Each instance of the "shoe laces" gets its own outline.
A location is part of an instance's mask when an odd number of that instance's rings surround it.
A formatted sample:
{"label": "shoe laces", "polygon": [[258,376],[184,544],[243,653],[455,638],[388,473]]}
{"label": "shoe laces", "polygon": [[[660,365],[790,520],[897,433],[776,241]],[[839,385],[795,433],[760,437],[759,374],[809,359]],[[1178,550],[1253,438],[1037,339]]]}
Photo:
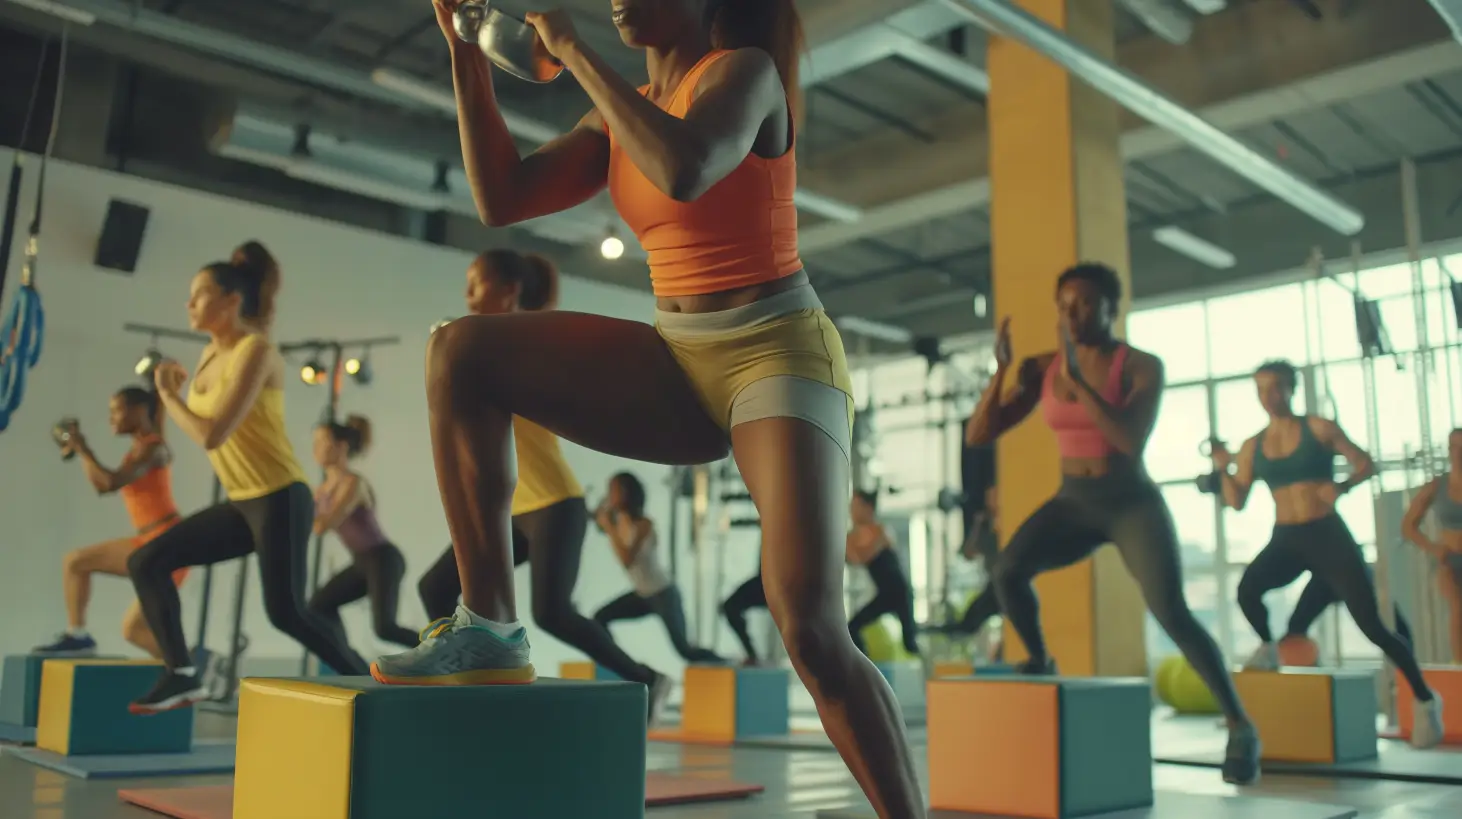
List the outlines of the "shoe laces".
{"label": "shoe laces", "polygon": [[418,634],[419,641],[424,642],[428,639],[435,638],[451,628],[454,622],[454,618],[448,617],[443,617],[433,621]]}

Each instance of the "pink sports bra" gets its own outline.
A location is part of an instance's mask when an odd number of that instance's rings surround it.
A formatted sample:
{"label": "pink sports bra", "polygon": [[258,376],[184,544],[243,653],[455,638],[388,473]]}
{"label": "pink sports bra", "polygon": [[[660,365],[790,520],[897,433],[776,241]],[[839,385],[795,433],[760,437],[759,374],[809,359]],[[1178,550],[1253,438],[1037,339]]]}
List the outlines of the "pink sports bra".
{"label": "pink sports bra", "polygon": [[[1114,450],[1081,403],[1062,400],[1055,394],[1054,385],[1056,376],[1063,366],[1064,353],[1058,353],[1046,371],[1043,382],[1041,401],[1045,421],[1054,432],[1061,457],[1075,459],[1102,458],[1111,454]],[[1123,404],[1122,387],[1122,374],[1129,349],[1128,345],[1119,343],[1113,355],[1105,383],[1098,392],[1103,399],[1114,405]]]}

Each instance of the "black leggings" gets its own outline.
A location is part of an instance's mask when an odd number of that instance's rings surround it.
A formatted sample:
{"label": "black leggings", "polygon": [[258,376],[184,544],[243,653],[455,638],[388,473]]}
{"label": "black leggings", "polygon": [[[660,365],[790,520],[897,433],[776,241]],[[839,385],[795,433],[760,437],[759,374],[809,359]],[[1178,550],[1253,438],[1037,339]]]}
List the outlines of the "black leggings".
{"label": "black leggings", "polygon": [[742,645],[747,659],[754,662],[759,659],[747,628],[746,612],[754,608],[768,608],[760,565],[758,573],[738,587],[722,604],[722,612],[728,623]]}
{"label": "black leggings", "polygon": [[901,624],[903,646],[909,653],[917,656],[921,654],[916,640],[918,627],[914,617],[912,590],[899,562],[897,554],[890,548],[885,548],[865,565],[875,586],[875,597],[855,613],[849,622],[849,629],[854,644],[866,654],[867,649],[861,634],[862,630],[886,614],[896,614]]}
{"label": "black leggings", "polygon": [[1270,590],[1287,586],[1308,570],[1345,604],[1361,632],[1392,661],[1407,679],[1418,701],[1430,700],[1431,694],[1410,648],[1383,623],[1370,573],[1359,546],[1339,515],[1333,514],[1301,524],[1276,525],[1270,542],[1248,566],[1238,586],[1238,602],[1247,620],[1264,643],[1273,641],[1263,596]]}
{"label": "black leggings", "polygon": [[[605,627],[584,616],[575,608],[571,598],[578,576],[589,515],[583,498],[570,498],[541,509],[514,516],[512,522],[514,565],[530,564],[533,619],[544,631],[587,655],[591,660],[628,681],[650,685],[657,676],[652,669],[631,659],[614,641]],[[428,617],[434,620],[452,616],[462,590],[454,551],[450,546],[420,580],[418,589]]]}
{"label": "black leggings", "polygon": [[1105,543],[1113,543],[1141,590],[1149,610],[1215,696],[1227,717],[1234,721],[1244,714],[1219,646],[1191,612],[1184,595],[1179,547],[1173,520],[1157,485],[1131,465],[1099,477],[1064,476],[1060,491],[1022,523],[995,562],[992,581],[999,597],[1001,610],[1026,647],[1034,664],[1049,660],[1039,621],[1039,604],[1031,584],[1037,575],[1084,560]]}
{"label": "black leggings", "polygon": [[694,646],[689,641],[682,597],[677,587],[672,584],[654,595],[642,596],[632,591],[609,602],[594,615],[593,620],[607,629],[613,621],[637,619],[652,615],[660,617],[678,654],[688,662],[719,664],[724,663],[724,659],[708,649]]}
{"label": "black leggings", "polygon": [[165,664],[171,669],[192,665],[181,621],[181,603],[171,573],[186,567],[209,565],[254,554],[258,561],[264,605],[271,623],[341,674],[357,676],[368,674],[368,664],[350,648],[342,633],[335,632],[306,608],[304,597],[314,508],[311,490],[304,483],[294,483],[263,497],[215,505],[186,518],[129,556],[128,566],[143,613],[160,646]]}
{"label": "black leggings", "polygon": [[[1341,601],[1329,584],[1312,574],[1292,612],[1286,630],[1286,637],[1308,637],[1311,628],[1327,608]],[[1410,646],[1414,648],[1415,643],[1408,622],[1398,604],[1394,608],[1396,634]],[[1367,566],[1368,574],[1371,567]]]}
{"label": "black leggings", "polygon": [[399,549],[390,543],[382,543],[364,552],[353,554],[353,564],[339,572],[318,589],[309,601],[308,608],[329,625],[344,639],[344,628],[339,609],[364,597],[369,599],[374,633],[381,639],[409,648],[418,645],[417,633],[400,625],[397,620],[400,586],[406,571],[405,559]]}
{"label": "black leggings", "polygon": [[945,630],[949,633],[956,634],[973,635],[981,630],[988,620],[1000,614],[998,594],[992,582],[974,599],[958,621]]}

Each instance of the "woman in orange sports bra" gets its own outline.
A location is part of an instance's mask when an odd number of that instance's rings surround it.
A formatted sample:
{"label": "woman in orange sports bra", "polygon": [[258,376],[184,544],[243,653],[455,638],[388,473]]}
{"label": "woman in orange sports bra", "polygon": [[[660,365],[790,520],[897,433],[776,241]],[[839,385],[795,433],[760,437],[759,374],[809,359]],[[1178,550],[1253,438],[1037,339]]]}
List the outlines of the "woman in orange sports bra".
{"label": "woman in orange sports bra", "polygon": [[733,454],[761,515],[765,592],[795,669],[816,702],[824,726],[881,818],[923,817],[925,810],[892,691],[876,668],[854,646],[844,621],[841,584],[852,414],[851,383],[840,337],[809,284],[797,248],[795,129],[801,32],[793,0],[612,0],[609,11],[625,45],[645,52],[649,84],[638,90],[581,41],[563,11],[527,15],[547,51],[563,63],[595,106],[571,131],[522,158],[496,104],[489,65],[478,48],[456,38],[452,17],[456,0],[437,0],[437,20],[450,46],[465,166],[482,222],[497,227],[573,208],[608,187],[617,209],[646,250],[657,304],[654,325],[562,310],[459,318],[434,333],[428,352],[428,398],[434,457],[463,587],[463,602],[449,627],[438,629],[415,650],[377,661],[377,675],[395,682],[524,683],[536,678],[514,597],[510,521],[514,481],[511,418],[523,417],[570,441],[614,456],[665,464],[705,464]]}
{"label": "woman in orange sports bra", "polygon": [[[77,454],[89,481],[99,494],[120,494],[136,532],[134,536],[115,539],[69,552],[63,561],[63,587],[69,627],[49,644],[36,647],[34,653],[62,656],[90,656],[98,646],[86,628],[86,615],[91,593],[91,574],[98,573],[128,578],[127,560],[135,550],[164,532],[180,519],[171,490],[170,474],[171,452],[162,438],[163,417],[158,397],[154,392],[131,386],[119,390],[110,400],[109,421],[113,434],[131,436],[131,446],[115,471],[100,465],[79,428],[72,428],[70,442],[62,452]],[[139,603],[134,600],[123,618],[122,634],[127,641],[155,658],[161,657],[160,648],[141,611]],[[179,585],[186,575],[186,568],[173,577]]]}

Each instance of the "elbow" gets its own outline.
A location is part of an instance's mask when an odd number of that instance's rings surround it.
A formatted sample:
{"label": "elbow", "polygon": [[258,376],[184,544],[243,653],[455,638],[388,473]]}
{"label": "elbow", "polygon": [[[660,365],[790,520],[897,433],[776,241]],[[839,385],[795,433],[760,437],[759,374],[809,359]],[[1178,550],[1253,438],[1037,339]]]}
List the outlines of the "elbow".
{"label": "elbow", "polygon": [[685,203],[693,202],[708,191],[714,182],[709,173],[710,160],[709,151],[699,146],[682,149],[668,164],[663,170],[664,182],[663,191],[674,201]]}
{"label": "elbow", "polygon": [[200,443],[205,450],[211,452],[218,449],[228,440],[229,435],[220,430],[215,431],[211,431],[205,435]]}
{"label": "elbow", "polygon": [[685,203],[693,202],[706,192],[706,187],[702,184],[700,173],[693,171],[679,172],[670,177],[666,190],[667,196],[676,202]]}
{"label": "elbow", "polygon": [[520,217],[507,211],[503,208],[492,208],[481,202],[477,202],[477,211],[479,220],[485,227],[497,228],[510,227],[524,220]]}

